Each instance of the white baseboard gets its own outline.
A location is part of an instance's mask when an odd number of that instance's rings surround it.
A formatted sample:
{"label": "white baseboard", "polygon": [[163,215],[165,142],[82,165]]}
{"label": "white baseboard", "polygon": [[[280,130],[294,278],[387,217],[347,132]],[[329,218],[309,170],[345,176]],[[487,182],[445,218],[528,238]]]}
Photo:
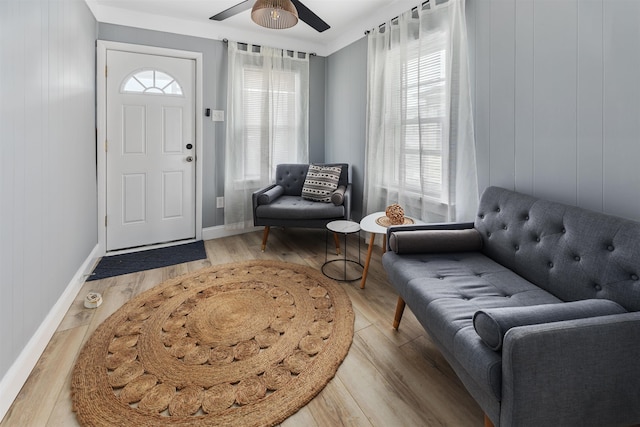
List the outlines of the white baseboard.
{"label": "white baseboard", "polygon": [[202,240],[209,240],[226,237],[257,231],[263,229],[263,227],[235,228],[230,229],[224,226],[217,226],[213,227],[203,228],[202,233]]}
{"label": "white baseboard", "polygon": [[74,276],[46,317],[0,382],[0,420],[3,419],[47,346],[84,283],[87,276],[91,271],[99,257],[99,249],[96,245]]}

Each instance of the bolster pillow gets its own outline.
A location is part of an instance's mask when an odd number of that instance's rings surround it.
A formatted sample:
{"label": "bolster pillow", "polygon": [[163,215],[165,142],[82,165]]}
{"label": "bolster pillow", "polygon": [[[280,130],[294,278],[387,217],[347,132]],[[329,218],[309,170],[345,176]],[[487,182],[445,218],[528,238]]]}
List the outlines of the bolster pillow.
{"label": "bolster pillow", "polygon": [[554,304],[514,307],[507,307],[479,310],[473,315],[473,326],[480,337],[492,350],[497,351],[501,349],[505,334],[511,328],[519,326],[531,325],[609,315],[627,313],[625,309],[615,302],[607,299],[589,299],[578,301]]}
{"label": "bolster pillow", "polygon": [[278,197],[284,193],[284,189],[281,185],[276,185],[270,189],[259,195],[257,200],[259,205],[269,204],[273,201]]}
{"label": "bolster pillow", "polygon": [[479,232],[474,228],[469,229],[453,230],[417,230],[397,232],[392,232],[389,238],[389,245],[392,251],[399,254],[422,253],[437,253],[479,251],[482,247],[482,238]]}
{"label": "bolster pillow", "polygon": [[344,198],[344,194],[346,190],[346,186],[342,185],[337,187],[337,189],[333,191],[331,197],[331,201],[334,205],[339,206],[343,204]]}

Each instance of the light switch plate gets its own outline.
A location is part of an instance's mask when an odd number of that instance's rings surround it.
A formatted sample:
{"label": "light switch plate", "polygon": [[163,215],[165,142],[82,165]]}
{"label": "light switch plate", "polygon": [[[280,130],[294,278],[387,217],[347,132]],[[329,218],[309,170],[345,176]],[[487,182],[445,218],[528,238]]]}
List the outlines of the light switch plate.
{"label": "light switch plate", "polygon": [[220,122],[224,121],[224,110],[212,110],[211,113],[211,120],[215,122]]}

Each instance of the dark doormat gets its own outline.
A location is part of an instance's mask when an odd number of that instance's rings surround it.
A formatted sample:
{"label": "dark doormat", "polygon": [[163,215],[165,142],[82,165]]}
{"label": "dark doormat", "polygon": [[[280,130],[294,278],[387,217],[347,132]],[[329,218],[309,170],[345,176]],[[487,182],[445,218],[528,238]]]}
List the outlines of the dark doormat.
{"label": "dark doormat", "polygon": [[95,268],[93,272],[86,280],[91,281],[126,274],[168,266],[207,258],[203,240],[192,243],[150,250],[133,253],[109,256],[103,257]]}

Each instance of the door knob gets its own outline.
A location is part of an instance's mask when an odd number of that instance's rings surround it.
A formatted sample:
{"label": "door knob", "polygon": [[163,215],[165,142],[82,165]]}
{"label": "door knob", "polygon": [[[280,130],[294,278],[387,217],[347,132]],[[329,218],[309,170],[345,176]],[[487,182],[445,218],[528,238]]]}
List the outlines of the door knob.
{"label": "door knob", "polygon": [[191,156],[187,156],[186,159],[187,162],[191,162],[193,161],[193,157]]}

